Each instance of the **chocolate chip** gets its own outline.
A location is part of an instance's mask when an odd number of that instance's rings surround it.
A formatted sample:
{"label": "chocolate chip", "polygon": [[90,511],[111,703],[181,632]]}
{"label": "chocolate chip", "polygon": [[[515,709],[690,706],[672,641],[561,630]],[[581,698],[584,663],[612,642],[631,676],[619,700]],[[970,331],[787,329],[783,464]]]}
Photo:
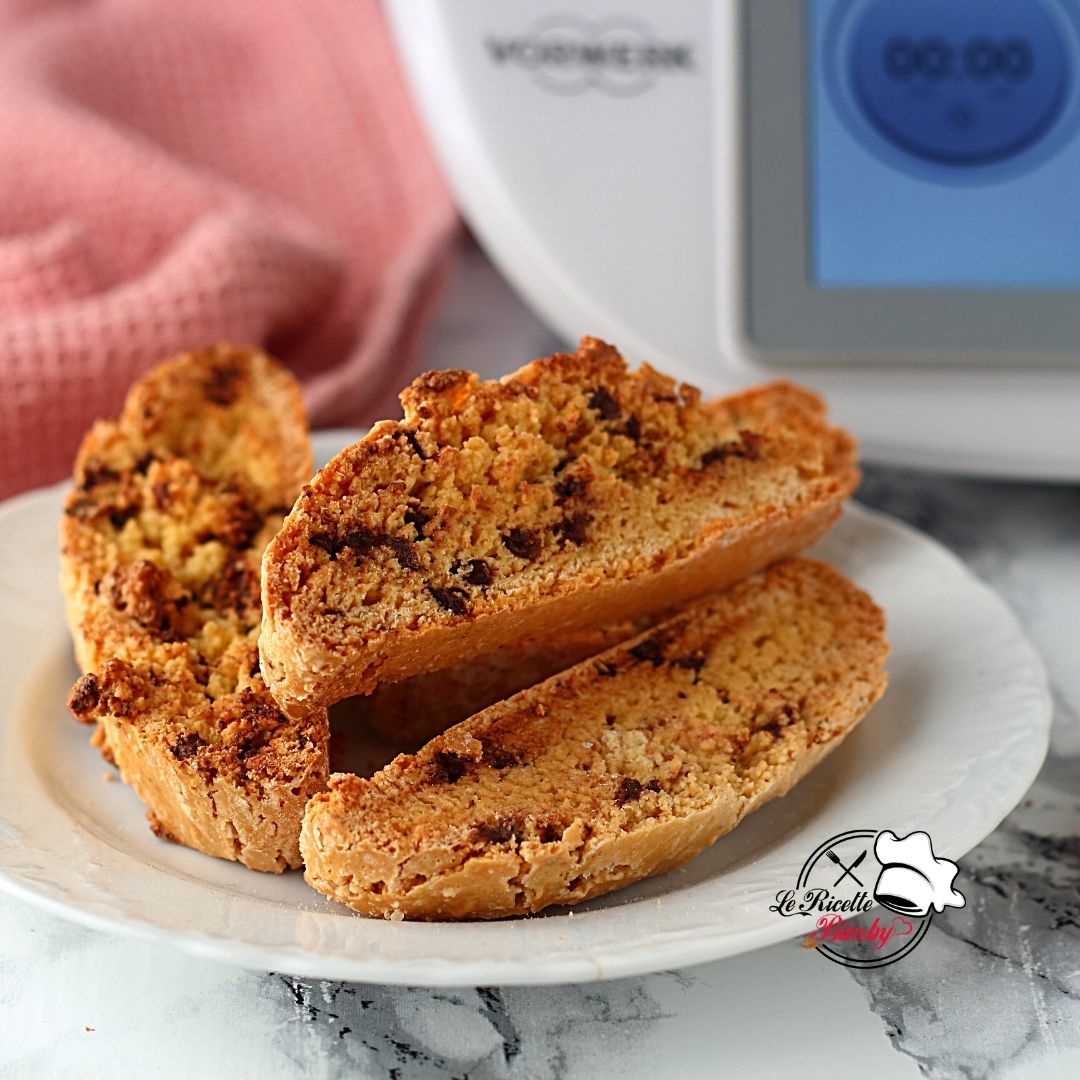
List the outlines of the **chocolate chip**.
{"label": "chocolate chip", "polygon": [[561,840],[563,835],[564,830],[561,824],[550,822],[538,823],[538,836],[541,843],[552,843]]}
{"label": "chocolate chip", "polygon": [[556,484],[554,489],[557,501],[561,503],[573,498],[582,496],[587,492],[588,482],[583,476],[571,475],[562,478]]}
{"label": "chocolate chip", "polygon": [[662,790],[662,786],[658,780],[654,778],[645,785],[646,790],[658,793]]}
{"label": "chocolate chip", "polygon": [[411,543],[400,538],[390,536],[381,542],[390,549],[400,566],[404,569],[417,570],[420,565],[416,552]]}
{"label": "chocolate chip", "polygon": [[757,727],[756,730],[767,732],[775,738],[779,737],[781,730],[796,722],[801,717],[801,712],[797,704],[788,701],[765,723]]}
{"label": "chocolate chip", "polygon": [[426,514],[421,510],[417,508],[409,508],[404,515],[404,521],[414,527],[416,534],[418,540],[424,538],[424,528],[431,519],[431,515]]}
{"label": "chocolate chip", "polygon": [[341,547],[352,550],[363,556],[370,555],[376,548],[383,547],[390,550],[399,564],[404,569],[419,570],[419,560],[410,542],[395,536],[360,527],[347,532],[341,542]]}
{"label": "chocolate chip", "polygon": [[651,662],[655,668],[664,663],[664,654],[662,645],[654,638],[648,638],[628,650],[631,656],[640,662]]}
{"label": "chocolate chip", "polygon": [[447,751],[436,751],[429,772],[431,780],[435,782],[453,784],[457,782],[467,771],[469,762],[455,753]]}
{"label": "chocolate chip", "polygon": [[747,460],[753,461],[760,459],[760,446],[763,441],[764,437],[748,430],[740,430],[738,439],[728,441],[705,452],[701,459],[701,468],[705,468],[712,464],[730,459]]}
{"label": "chocolate chip", "polygon": [[240,719],[262,728],[274,728],[287,721],[267,691],[246,687],[236,697],[235,705]]}
{"label": "chocolate chip", "polygon": [[584,512],[578,512],[569,516],[555,526],[556,531],[567,541],[579,546],[587,541],[587,527],[593,520],[592,515]]}
{"label": "chocolate chip", "polygon": [[417,456],[424,460],[428,460],[416,436],[415,432],[409,429],[401,429],[401,433],[405,438],[408,444]]}
{"label": "chocolate chip", "polygon": [[111,524],[118,530],[122,529],[127,522],[137,515],[138,511],[136,507],[129,506],[129,507],[116,508],[108,512],[108,517]]}
{"label": "chocolate chip", "polygon": [[347,548],[366,556],[380,543],[381,537],[374,531],[363,527],[359,527],[347,532],[340,542],[342,548]]}
{"label": "chocolate chip", "polygon": [[227,364],[217,364],[212,367],[204,386],[206,396],[209,401],[219,406],[226,407],[234,403],[237,395],[237,384],[242,374],[237,367]]}
{"label": "chocolate chip", "polygon": [[236,752],[237,760],[245,761],[256,754],[259,748],[250,741],[244,741]]}
{"label": "chocolate chip", "polygon": [[538,557],[542,548],[542,540],[538,532],[515,526],[502,536],[503,545],[513,554],[524,559],[532,561]]}
{"label": "chocolate chip", "polygon": [[97,458],[89,460],[84,468],[81,489],[87,491],[101,484],[118,480],[120,476],[116,471],[100,462]]}
{"label": "chocolate chip", "polygon": [[508,842],[515,836],[512,824],[504,819],[496,819],[495,821],[478,823],[475,827],[475,833],[478,839],[488,843],[497,844]]}
{"label": "chocolate chip", "polygon": [[325,533],[312,534],[308,538],[308,543],[325,551],[329,556],[331,560],[335,560],[337,555],[340,550],[340,545],[329,535]]}
{"label": "chocolate chip", "polygon": [[482,762],[490,767],[500,771],[510,768],[517,767],[524,764],[524,754],[499,745],[491,741],[482,739]]}
{"label": "chocolate chip", "polygon": [[734,444],[729,443],[710,449],[703,454],[700,463],[700,467],[704,468],[714,463],[723,461],[732,456]]}
{"label": "chocolate chip", "polygon": [[150,451],[146,451],[137,459],[134,465],[134,471],[140,475],[146,475],[150,466],[156,459],[155,455]]}
{"label": "chocolate chip", "polygon": [[172,753],[179,760],[185,760],[195,755],[204,744],[202,739],[195,731],[182,735],[170,748]]}
{"label": "chocolate chip", "polygon": [[258,581],[254,571],[238,558],[225,566],[222,571],[208,582],[202,594],[202,599],[216,610],[223,613],[231,610],[241,614],[259,601]]}
{"label": "chocolate chip", "polygon": [[603,420],[612,420],[618,418],[621,412],[618,402],[606,388],[602,386],[593,391],[588,401],[589,407],[598,413]]}
{"label": "chocolate chip", "polygon": [[88,719],[88,715],[98,707],[101,689],[97,676],[93,673],[87,673],[80,678],[74,686],[69,697],[68,706],[71,712],[80,719]]}
{"label": "chocolate chip", "polygon": [[627,437],[636,443],[640,442],[641,436],[641,428],[639,419],[635,414],[631,414],[627,420],[624,431]]}
{"label": "chocolate chip", "polygon": [[468,611],[468,595],[463,589],[456,587],[442,587],[428,586],[427,590],[439,605],[457,615],[465,615]]}
{"label": "chocolate chip", "polygon": [[672,666],[679,668],[693,671],[695,674],[700,672],[705,663],[706,659],[704,653],[700,652],[695,653],[675,659],[671,662]]}
{"label": "chocolate chip", "polygon": [[475,586],[484,587],[490,585],[493,580],[493,575],[491,569],[485,561],[480,559],[470,560],[469,571],[465,578],[468,583]]}
{"label": "chocolate chip", "polygon": [[619,806],[623,806],[628,802],[639,799],[643,789],[643,785],[637,780],[630,777],[621,777],[617,784],[614,797],[616,802]]}

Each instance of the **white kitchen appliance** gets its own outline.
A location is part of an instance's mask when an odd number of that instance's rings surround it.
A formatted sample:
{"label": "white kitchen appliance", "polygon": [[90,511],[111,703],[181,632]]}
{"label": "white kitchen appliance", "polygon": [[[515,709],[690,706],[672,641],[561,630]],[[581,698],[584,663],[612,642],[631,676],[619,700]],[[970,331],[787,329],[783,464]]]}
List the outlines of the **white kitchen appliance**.
{"label": "white kitchen appliance", "polygon": [[868,459],[986,475],[1080,480],[1080,0],[578,0],[554,5],[540,0],[389,0],[395,35],[422,114],[465,217],[495,262],[542,317],[569,340],[591,332],[713,393],[777,376],[798,379],[825,393],[839,419],[859,434]]}

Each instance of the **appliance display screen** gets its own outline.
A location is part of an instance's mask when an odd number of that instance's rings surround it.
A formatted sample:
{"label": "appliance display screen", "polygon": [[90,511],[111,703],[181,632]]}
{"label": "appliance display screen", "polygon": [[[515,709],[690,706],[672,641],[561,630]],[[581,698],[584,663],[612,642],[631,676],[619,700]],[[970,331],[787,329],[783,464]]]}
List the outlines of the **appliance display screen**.
{"label": "appliance display screen", "polygon": [[1080,289],[1080,11],[1071,0],[808,0],[810,278],[822,288]]}

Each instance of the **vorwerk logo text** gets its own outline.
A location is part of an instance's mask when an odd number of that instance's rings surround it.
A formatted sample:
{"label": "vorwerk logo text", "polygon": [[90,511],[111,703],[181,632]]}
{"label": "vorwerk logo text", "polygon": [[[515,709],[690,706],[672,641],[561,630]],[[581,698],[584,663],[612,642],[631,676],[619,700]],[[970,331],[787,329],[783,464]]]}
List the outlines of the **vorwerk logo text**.
{"label": "vorwerk logo text", "polygon": [[513,66],[528,72],[536,83],[551,92],[568,95],[578,94],[592,88],[617,96],[632,96],[648,90],[660,75],[693,71],[693,47],[688,43],[659,40],[650,26],[636,19],[622,18],[595,22],[571,15],[541,19],[527,34],[509,37],[487,36],[485,44],[490,60],[500,66]]}

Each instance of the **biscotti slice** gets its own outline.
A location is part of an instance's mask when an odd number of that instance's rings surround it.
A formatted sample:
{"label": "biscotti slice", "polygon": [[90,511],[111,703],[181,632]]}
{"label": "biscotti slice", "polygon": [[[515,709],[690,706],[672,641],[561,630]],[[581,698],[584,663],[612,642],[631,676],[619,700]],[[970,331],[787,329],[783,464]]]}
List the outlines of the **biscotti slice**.
{"label": "biscotti slice", "polygon": [[577,353],[535,361],[500,381],[480,383],[475,374],[451,370],[421,376],[402,396],[404,419],[378,423],[364,439],[336,456],[309,484],[264,555],[261,650],[267,685],[287,713],[326,704],[500,648],[512,642],[637,618],[714,590],[816,541],[832,524],[858,480],[852,439],[828,426],[820,398],[782,382],[709,404],[646,365],[632,373],[614,348],[587,337]]}
{"label": "biscotti slice", "polygon": [[434,739],[415,755],[401,755],[368,780],[339,774],[307,806],[301,840],[307,879],[316,889],[364,914],[425,919],[491,918],[538,911],[551,904],[574,904],[683,864],[767,800],[783,795],[843,739],[884,690],[887,647],[882,613],[867,596],[829,566],[802,559],[778,563],[719,594],[698,601],[644,634],[485,710]]}
{"label": "biscotti slice", "polygon": [[509,644],[484,657],[471,658],[441,670],[417,675],[397,683],[381,684],[370,696],[353,699],[351,711],[380,736],[402,748],[415,749],[443,731],[495,703],[637,635],[658,619],[643,618],[600,627],[592,627]]}
{"label": "biscotti slice", "polygon": [[328,732],[325,711],[317,708],[290,719],[281,713],[262,680],[258,656],[260,555],[313,469],[299,388],[287,371],[259,352],[221,345],[182,356],[153,369],[130,390],[119,419],[95,424],[81,446],[62,522],[62,588],[82,677],[71,694],[70,707],[78,718],[97,726],[104,751],[144,803],[153,829],[169,839],[264,871],[299,865],[298,835],[306,798],[326,785]]}

